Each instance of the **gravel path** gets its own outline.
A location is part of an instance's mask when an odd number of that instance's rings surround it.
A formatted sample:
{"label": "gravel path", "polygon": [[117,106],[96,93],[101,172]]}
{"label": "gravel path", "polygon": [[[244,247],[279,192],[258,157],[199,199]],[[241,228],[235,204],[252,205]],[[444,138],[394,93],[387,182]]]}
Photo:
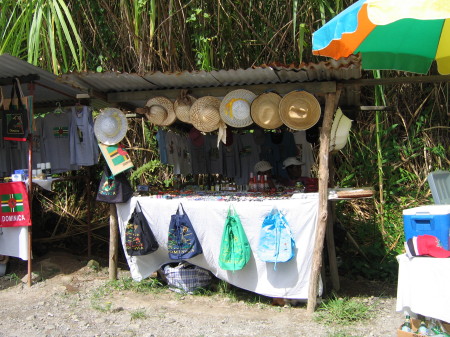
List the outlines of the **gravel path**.
{"label": "gravel path", "polygon": [[[403,316],[395,311],[395,287],[367,281],[352,282],[342,279],[342,291],[349,294],[364,290],[366,295],[355,297],[370,307],[371,319],[348,326],[331,326],[318,323],[306,316],[306,303],[295,307],[276,307],[269,304],[268,300],[256,304],[219,295],[205,296],[180,295],[166,289],[150,294],[143,294],[131,291],[117,290],[104,286],[108,280],[107,267],[96,271],[86,265],[86,261],[82,261],[72,255],[58,253],[34,262],[34,270],[39,270],[45,278],[29,287],[17,278],[6,276],[0,278],[0,336],[32,337],[37,336],[159,336],[163,337],[218,336],[312,336],[320,337],[367,336],[396,336],[396,330],[403,320]],[[18,262],[16,266],[11,266],[9,272],[13,272],[21,278],[26,271],[26,263]],[[120,277],[129,277],[128,270],[120,270]]]}

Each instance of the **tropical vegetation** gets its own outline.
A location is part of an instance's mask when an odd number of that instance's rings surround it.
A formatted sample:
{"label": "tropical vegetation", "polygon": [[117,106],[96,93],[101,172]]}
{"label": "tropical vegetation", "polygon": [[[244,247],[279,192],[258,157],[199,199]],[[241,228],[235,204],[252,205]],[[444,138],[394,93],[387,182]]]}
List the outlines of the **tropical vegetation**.
{"label": "tropical vegetation", "polygon": [[[311,33],[354,1],[303,0],[189,0],[118,0],[0,0],[0,53],[9,53],[57,74],[73,71],[121,71],[143,73],[157,70],[164,71],[229,69],[244,68],[272,63],[291,64],[324,61],[311,53]],[[334,182],[341,187],[360,186],[373,186],[377,192],[374,199],[336,203],[338,252],[343,262],[341,267],[346,273],[374,278],[394,278],[397,270],[395,256],[403,250],[403,233],[402,210],[419,205],[433,203],[426,179],[428,173],[438,169],[449,169],[449,88],[447,82],[416,84],[394,84],[383,87],[362,87],[361,92],[362,105],[390,107],[385,111],[356,112],[353,116],[354,122],[347,146],[331,158],[335,168]],[[139,133],[127,139],[130,150],[140,140],[149,151],[137,153],[137,165],[147,163],[133,178],[153,182],[157,179],[168,184],[171,180],[170,172],[159,163],[155,149],[154,130],[146,124]],[[365,72],[364,77],[395,77],[412,75],[398,72]]]}

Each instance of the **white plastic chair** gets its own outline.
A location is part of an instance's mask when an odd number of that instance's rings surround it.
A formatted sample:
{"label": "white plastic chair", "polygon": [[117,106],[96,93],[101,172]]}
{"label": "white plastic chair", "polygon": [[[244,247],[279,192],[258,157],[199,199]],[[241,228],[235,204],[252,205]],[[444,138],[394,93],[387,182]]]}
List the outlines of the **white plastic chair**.
{"label": "white plastic chair", "polygon": [[450,171],[436,171],[429,173],[427,179],[432,193],[433,199],[435,204],[450,204]]}

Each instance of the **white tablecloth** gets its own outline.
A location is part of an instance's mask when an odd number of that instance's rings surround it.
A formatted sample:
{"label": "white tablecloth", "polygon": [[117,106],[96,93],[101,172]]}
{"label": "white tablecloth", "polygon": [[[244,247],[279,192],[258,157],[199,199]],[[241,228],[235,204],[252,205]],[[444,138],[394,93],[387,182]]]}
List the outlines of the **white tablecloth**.
{"label": "white tablecloth", "polygon": [[28,260],[28,231],[27,227],[2,227],[0,230],[0,255],[10,256],[14,257],[18,257],[24,260]]}
{"label": "white tablecloth", "polygon": [[[133,197],[127,204],[117,204],[119,225],[122,243],[124,246],[124,229],[138,200],[149,223],[160,245],[157,251],[148,255],[140,257],[131,257],[126,254],[132,277],[136,280],[140,280],[149,276],[164,264],[172,261],[168,258],[167,243],[168,231],[171,215],[175,213],[180,202],[181,202],[192,223],[203,248],[203,254],[190,259],[189,262],[209,270],[217,277],[239,287],[265,296],[304,299],[308,298],[309,281],[311,269],[318,210],[318,198],[295,200],[275,200],[230,202],[220,201],[200,201],[181,199],[166,200],[147,197]],[[275,206],[284,214],[292,230],[296,243],[296,256],[291,261],[284,263],[278,263],[275,272],[273,263],[266,263],[259,260],[255,255],[261,226],[264,219]],[[219,267],[218,262],[222,234],[229,206],[233,203],[248,237],[253,253],[249,262],[242,270],[233,272],[223,270]],[[322,285],[318,288],[320,295]]]}
{"label": "white tablecloth", "polygon": [[397,256],[399,267],[396,310],[400,312],[406,312],[412,315],[417,314],[445,321],[450,323],[450,258],[417,257],[410,259],[404,254]]}

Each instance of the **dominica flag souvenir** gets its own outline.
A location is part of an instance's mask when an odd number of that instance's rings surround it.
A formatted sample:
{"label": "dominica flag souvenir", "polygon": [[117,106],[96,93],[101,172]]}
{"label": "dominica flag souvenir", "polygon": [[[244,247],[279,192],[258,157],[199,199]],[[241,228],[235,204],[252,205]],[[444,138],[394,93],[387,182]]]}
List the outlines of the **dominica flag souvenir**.
{"label": "dominica flag souvenir", "polygon": [[121,144],[107,145],[102,143],[98,144],[111,172],[114,176],[129,169],[133,167],[133,164],[128,153],[125,149]]}
{"label": "dominica flag souvenir", "polygon": [[0,219],[0,227],[7,227],[30,226],[31,224],[30,212],[28,198],[28,193],[25,184],[22,182],[12,182],[8,183],[0,183],[0,198],[1,202]]}

